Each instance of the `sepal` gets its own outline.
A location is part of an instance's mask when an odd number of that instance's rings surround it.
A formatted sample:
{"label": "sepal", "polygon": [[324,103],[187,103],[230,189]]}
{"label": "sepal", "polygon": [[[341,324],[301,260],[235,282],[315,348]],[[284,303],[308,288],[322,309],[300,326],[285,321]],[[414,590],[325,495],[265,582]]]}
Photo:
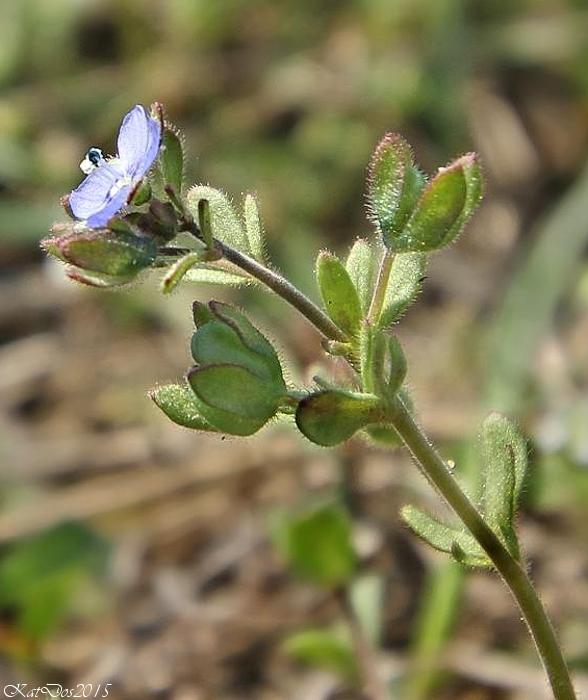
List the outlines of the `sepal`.
{"label": "sepal", "polygon": [[375,252],[373,247],[369,240],[360,238],[355,241],[352,247],[347,258],[345,265],[348,274],[358,294],[363,314],[367,314],[371,300],[376,273],[376,265]]}
{"label": "sepal", "polygon": [[299,429],[311,442],[325,447],[337,445],[349,439],[359,430],[371,424],[376,424],[384,420],[384,408],[380,399],[376,395],[352,392],[339,389],[315,392],[300,401],[296,413],[296,423]]}
{"label": "sepal", "polygon": [[134,234],[130,229],[114,232],[104,228],[78,231],[55,237],[50,237],[43,242],[44,249],[60,259],[70,263],[83,272],[90,278],[95,275],[102,275],[119,280],[118,284],[130,281],[142,270],[153,265],[158,250],[155,243],[150,237]]}
{"label": "sepal", "polygon": [[368,171],[368,213],[382,235],[384,243],[391,249],[396,250],[394,242],[403,229],[424,184],[424,177],[414,164],[412,148],[398,133],[387,133],[375,149]]}
{"label": "sepal", "polygon": [[171,420],[178,425],[196,430],[210,432],[218,432],[201,414],[193,393],[189,386],[182,384],[167,384],[169,385],[158,386],[149,392],[149,396],[154,402],[167,416]]}
{"label": "sepal", "polygon": [[482,179],[481,172],[476,154],[470,152],[441,169],[423,190],[410,216],[402,230],[383,238],[390,251],[402,253],[413,252],[428,252],[442,248],[454,241],[460,233],[478,205],[482,195]]}

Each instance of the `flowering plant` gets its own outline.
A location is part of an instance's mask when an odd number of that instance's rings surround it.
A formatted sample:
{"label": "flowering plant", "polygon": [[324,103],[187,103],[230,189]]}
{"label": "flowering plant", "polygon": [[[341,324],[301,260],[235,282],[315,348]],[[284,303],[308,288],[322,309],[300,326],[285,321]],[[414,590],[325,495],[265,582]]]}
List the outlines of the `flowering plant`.
{"label": "flowering plant", "polygon": [[[155,103],[150,112],[137,105],[125,116],[119,133],[117,157],[105,158],[94,146],[81,164],[88,177],[63,202],[73,220],[55,225],[43,245],[47,251],[68,264],[67,275],[80,282],[104,288],[126,284],[147,268],[163,268],[162,291],[169,294],[182,280],[228,284],[261,283],[302,313],[321,335],[326,355],[345,358],[349,369],[345,382],[317,375],[311,388],[293,387],[285,379],[281,361],[269,340],[237,308],[220,302],[193,303],[194,332],[190,346],[194,363],[181,382],[157,387],[150,393],[154,403],[175,423],[195,430],[243,436],[252,435],[276,417],[292,417],[298,430],[315,445],[334,446],[356,435],[386,446],[406,445],[417,465],[461,520],[461,526],[445,523],[410,505],[404,508],[401,516],[418,536],[465,566],[497,569],[509,587],[529,627],[557,700],[570,700],[575,697],[569,674],[549,620],[527,575],[515,525],[515,515],[527,467],[527,445],[514,424],[504,416],[492,413],[481,426],[480,463],[483,483],[478,505],[469,497],[416,422],[405,382],[407,361],[393,328],[420,291],[430,254],[450,244],[459,236],[482,196],[482,176],[476,154],[463,155],[427,178],[416,164],[410,145],[398,134],[387,134],[379,143],[371,159],[367,184],[368,214],[375,228],[373,235],[355,241],[345,261],[325,250],[317,256],[316,277],[323,307],[317,305],[266,263],[261,220],[256,199],[249,194],[240,213],[222,192],[206,185],[185,189],[183,143],[176,129],[165,121],[161,106]],[[337,574],[327,578],[335,585],[348,573],[350,558],[339,545]],[[331,522],[337,539],[342,531],[338,514],[321,523]]]}

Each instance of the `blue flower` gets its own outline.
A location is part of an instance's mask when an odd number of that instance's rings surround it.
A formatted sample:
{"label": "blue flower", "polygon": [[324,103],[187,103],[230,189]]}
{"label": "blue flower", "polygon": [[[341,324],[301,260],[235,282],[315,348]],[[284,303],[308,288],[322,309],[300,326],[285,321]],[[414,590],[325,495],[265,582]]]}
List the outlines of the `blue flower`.
{"label": "blue flower", "polygon": [[96,228],[106,225],[109,219],[127,204],[129,196],[136,185],[147,172],[157,157],[161,142],[161,122],[150,116],[142,105],[136,105],[123,119],[119,132],[117,144],[118,154],[114,158],[98,160],[96,166],[70,195],[69,205],[75,218],[84,221],[89,228]]}

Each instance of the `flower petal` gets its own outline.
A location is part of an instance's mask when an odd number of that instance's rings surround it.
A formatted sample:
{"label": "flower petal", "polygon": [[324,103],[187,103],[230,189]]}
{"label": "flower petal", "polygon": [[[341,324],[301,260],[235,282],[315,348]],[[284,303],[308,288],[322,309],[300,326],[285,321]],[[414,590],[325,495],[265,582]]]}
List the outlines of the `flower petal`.
{"label": "flower petal", "polygon": [[87,217],[86,223],[91,228],[98,228],[106,225],[111,218],[121,209],[126,205],[132,188],[130,185],[124,185],[107,201],[101,210]]}
{"label": "flower petal", "polygon": [[142,105],[136,105],[124,118],[120,129],[117,143],[118,155],[128,173],[134,178],[141,177],[152,164],[157,154],[159,147],[161,127],[158,121],[150,117]]}
{"label": "flower petal", "polygon": [[159,121],[149,117],[148,122],[149,138],[144,157],[136,170],[132,174],[133,178],[140,178],[147,172],[157,157],[161,144],[162,136],[161,129],[161,125]]}
{"label": "flower petal", "polygon": [[110,194],[114,186],[124,175],[118,161],[112,161],[101,165],[86,177],[82,182],[71,194],[69,198],[69,205],[75,218],[83,220],[100,211],[113,199]]}

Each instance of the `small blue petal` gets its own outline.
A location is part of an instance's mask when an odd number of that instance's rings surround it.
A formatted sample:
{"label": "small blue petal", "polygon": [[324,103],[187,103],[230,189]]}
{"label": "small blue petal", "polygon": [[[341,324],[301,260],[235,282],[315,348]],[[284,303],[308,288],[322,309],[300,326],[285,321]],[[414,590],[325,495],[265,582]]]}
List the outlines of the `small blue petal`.
{"label": "small blue petal", "polygon": [[128,173],[137,178],[142,177],[154,161],[159,148],[161,127],[159,121],[150,117],[143,106],[137,104],[124,118],[120,128],[117,145],[119,157],[124,164]]}
{"label": "small blue petal", "polygon": [[78,219],[83,220],[98,212],[109,203],[116,191],[116,185],[126,176],[118,161],[110,161],[101,165],[91,172],[70,195],[69,204],[73,215]]}
{"label": "small blue petal", "polygon": [[130,185],[125,185],[117,192],[118,193],[107,202],[101,210],[92,215],[87,218],[86,223],[90,228],[98,228],[106,225],[110,219],[118,213],[125,205],[131,192],[132,188]]}
{"label": "small blue petal", "polygon": [[149,135],[148,144],[143,158],[134,174],[137,179],[144,176],[150,168],[157,157],[161,144],[161,140],[162,136],[161,131],[161,125],[159,121],[150,117],[148,120],[148,125]]}

